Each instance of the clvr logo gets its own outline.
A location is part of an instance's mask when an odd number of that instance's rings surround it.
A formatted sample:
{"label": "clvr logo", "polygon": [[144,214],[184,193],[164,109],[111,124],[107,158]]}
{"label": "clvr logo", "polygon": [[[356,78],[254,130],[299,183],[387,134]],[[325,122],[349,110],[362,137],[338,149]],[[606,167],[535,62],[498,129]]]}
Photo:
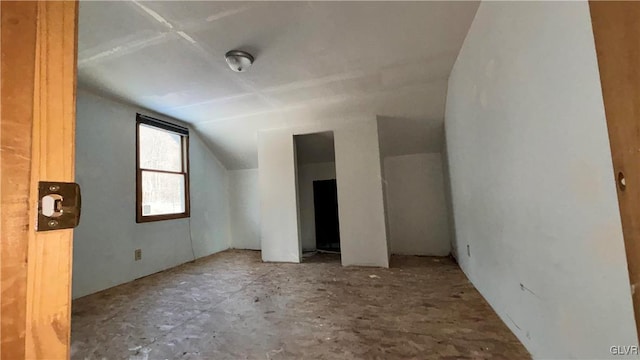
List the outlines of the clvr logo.
{"label": "clvr logo", "polygon": [[610,353],[613,355],[638,355],[639,353],[639,349],[637,345],[621,345],[623,346],[617,345],[619,346],[611,346],[610,349]]}

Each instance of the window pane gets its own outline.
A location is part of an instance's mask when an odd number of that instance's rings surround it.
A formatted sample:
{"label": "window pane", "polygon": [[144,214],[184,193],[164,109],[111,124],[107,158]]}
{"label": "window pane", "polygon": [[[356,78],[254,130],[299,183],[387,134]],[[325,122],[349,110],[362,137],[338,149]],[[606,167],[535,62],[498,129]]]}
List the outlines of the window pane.
{"label": "window pane", "polygon": [[182,170],[182,153],[181,136],[173,133],[152,127],[140,124],[139,132],[140,162],[140,168],[181,172]]}
{"label": "window pane", "polygon": [[147,171],[142,171],[142,212],[143,216],[181,213],[185,213],[185,176],[181,174],[162,173]]}

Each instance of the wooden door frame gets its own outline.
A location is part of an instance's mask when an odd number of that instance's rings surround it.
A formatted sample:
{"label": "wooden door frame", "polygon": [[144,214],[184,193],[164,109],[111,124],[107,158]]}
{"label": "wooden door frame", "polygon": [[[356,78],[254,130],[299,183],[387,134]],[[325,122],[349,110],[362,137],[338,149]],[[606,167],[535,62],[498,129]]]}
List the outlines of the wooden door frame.
{"label": "wooden door frame", "polygon": [[640,44],[638,40],[640,36],[640,2],[602,1],[590,1],[589,5],[598,64],[614,171],[612,179],[616,184],[627,262],[637,332],[640,336]]}
{"label": "wooden door frame", "polygon": [[1,221],[1,247],[0,358],[11,359],[69,359],[71,291],[72,229],[36,233],[37,203],[37,181],[74,181],[75,107],[78,1],[1,1],[0,6],[1,25],[0,40],[2,52],[0,102],[0,143],[1,151],[0,166],[2,177],[0,192],[2,216]]}

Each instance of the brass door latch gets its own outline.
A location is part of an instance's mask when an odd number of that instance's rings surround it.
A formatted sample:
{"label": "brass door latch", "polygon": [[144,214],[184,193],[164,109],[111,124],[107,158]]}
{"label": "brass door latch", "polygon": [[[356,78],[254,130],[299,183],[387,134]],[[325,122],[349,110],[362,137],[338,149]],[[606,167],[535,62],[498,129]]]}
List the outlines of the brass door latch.
{"label": "brass door latch", "polygon": [[55,182],[46,182],[40,181],[38,187],[38,206],[37,231],[46,231],[62,229],[68,229],[77,227],[79,223],[81,210],[81,197],[79,185],[75,183]]}

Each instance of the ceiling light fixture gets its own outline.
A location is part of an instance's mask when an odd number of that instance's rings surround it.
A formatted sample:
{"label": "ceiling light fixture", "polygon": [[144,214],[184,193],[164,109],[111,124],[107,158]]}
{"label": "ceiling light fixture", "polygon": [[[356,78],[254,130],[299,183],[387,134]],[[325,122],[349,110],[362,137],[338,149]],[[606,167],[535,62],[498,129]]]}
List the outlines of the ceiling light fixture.
{"label": "ceiling light fixture", "polygon": [[230,50],[225,55],[226,61],[231,69],[236,72],[244,72],[252,65],[254,61],[254,57],[250,54],[246,52],[238,50]]}

